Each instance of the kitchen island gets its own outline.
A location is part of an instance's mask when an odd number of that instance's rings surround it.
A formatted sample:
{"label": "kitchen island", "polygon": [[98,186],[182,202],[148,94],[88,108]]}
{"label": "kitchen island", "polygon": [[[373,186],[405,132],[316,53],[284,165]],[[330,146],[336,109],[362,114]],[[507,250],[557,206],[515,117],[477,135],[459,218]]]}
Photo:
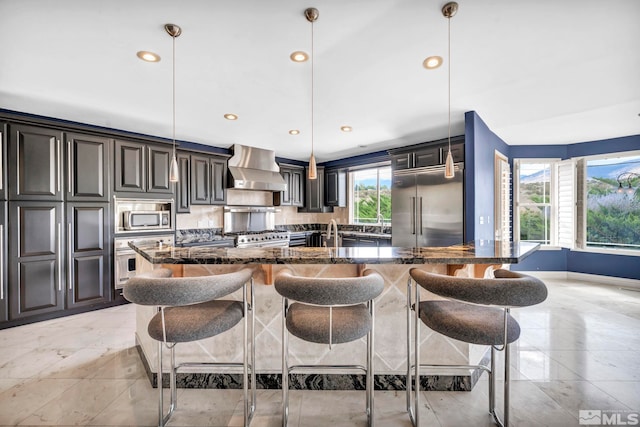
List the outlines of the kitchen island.
{"label": "kitchen island", "polygon": [[[136,252],[140,272],[161,267],[172,267],[179,276],[197,276],[224,273],[249,265],[254,266],[256,334],[256,367],[258,387],[278,389],[280,382],[281,346],[281,299],[271,284],[273,276],[284,267],[296,274],[309,277],[342,277],[357,276],[366,268],[378,271],[385,280],[385,290],[376,300],[375,336],[375,382],[378,389],[403,389],[406,369],[406,323],[407,285],[410,268],[417,267],[436,273],[469,276],[477,275],[477,266],[493,266],[519,262],[538,248],[538,244],[491,241],[481,241],[441,248],[359,247],[320,248],[217,248],[208,246],[181,248],[157,244],[153,241],[137,241],[129,244]],[[421,363],[475,364],[487,358],[487,348],[456,341],[422,328],[422,342]],[[290,340],[291,364],[349,364],[365,362],[365,340],[331,347],[302,341],[292,336]],[[177,348],[177,362],[192,360],[241,360],[242,327],[237,327],[220,336],[194,343],[180,344]],[[291,387],[303,389],[363,389],[364,376],[346,371],[342,374],[322,375],[313,373],[296,375]],[[155,383],[157,344],[147,335],[147,323],[156,311],[152,307],[138,306],[136,336],[142,358],[148,368],[151,381]],[[441,372],[423,376],[423,387],[434,390],[471,390],[481,372],[458,371]],[[238,385],[235,376],[222,373],[198,373],[178,375],[179,387],[233,387]],[[423,290],[423,299],[429,297]]]}

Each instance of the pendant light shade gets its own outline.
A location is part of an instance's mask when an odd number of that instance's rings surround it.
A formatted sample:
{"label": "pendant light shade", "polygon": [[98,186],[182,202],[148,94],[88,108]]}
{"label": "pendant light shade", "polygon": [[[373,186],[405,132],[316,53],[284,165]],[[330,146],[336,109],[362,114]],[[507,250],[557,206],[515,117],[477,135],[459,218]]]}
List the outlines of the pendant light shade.
{"label": "pendant light shade", "polygon": [[443,6],[442,11],[444,17],[447,18],[448,26],[448,150],[445,165],[445,178],[454,178],[455,174],[455,169],[451,149],[451,34],[450,25],[451,19],[456,13],[458,9],[458,4],[455,2],[449,2]]}
{"label": "pendant light shade", "polygon": [[313,23],[319,18],[319,11],[314,8],[307,8],[305,11],[305,17],[311,24],[311,97],[311,152],[309,160],[308,179],[313,180],[317,179],[317,171],[316,162],[314,154],[314,57],[315,59],[314,50],[314,36]]}
{"label": "pendant light shade", "polygon": [[165,27],[166,32],[172,37],[172,45],[173,49],[172,62],[172,132],[172,156],[169,173],[169,181],[174,183],[179,181],[179,173],[175,147],[176,146],[175,139],[175,125],[176,121],[175,116],[175,108],[176,104],[175,99],[175,65],[176,61],[175,48],[175,41],[182,31],[180,27],[174,24],[166,24]]}

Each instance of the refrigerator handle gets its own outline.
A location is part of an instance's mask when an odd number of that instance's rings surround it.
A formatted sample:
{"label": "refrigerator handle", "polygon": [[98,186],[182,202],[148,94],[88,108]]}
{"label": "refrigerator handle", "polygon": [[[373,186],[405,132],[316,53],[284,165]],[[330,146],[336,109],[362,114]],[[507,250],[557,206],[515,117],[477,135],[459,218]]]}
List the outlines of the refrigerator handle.
{"label": "refrigerator handle", "polygon": [[420,197],[419,204],[419,232],[418,234],[422,235],[423,223],[422,224],[423,203],[423,199],[424,198]]}
{"label": "refrigerator handle", "polygon": [[410,197],[411,201],[411,224],[412,234],[416,235],[416,198],[414,197]]}

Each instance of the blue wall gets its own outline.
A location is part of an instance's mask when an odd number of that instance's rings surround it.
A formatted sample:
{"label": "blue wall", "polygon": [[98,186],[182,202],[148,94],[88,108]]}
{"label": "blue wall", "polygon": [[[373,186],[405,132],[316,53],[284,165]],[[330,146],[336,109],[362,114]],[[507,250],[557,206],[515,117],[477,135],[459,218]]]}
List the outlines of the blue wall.
{"label": "blue wall", "polygon": [[[466,232],[467,240],[473,239],[494,240],[494,159],[496,150],[510,158],[510,147],[494,133],[488,127],[475,111],[465,112],[465,184]],[[483,217],[482,224],[479,217]]]}
{"label": "blue wall", "polygon": [[[640,256],[630,256],[577,251],[563,249],[561,250],[538,251],[527,258],[522,263],[511,266],[512,270],[529,271],[566,271],[632,279],[640,279]],[[627,151],[640,150],[640,135],[558,146],[510,146],[510,158],[569,158]]]}

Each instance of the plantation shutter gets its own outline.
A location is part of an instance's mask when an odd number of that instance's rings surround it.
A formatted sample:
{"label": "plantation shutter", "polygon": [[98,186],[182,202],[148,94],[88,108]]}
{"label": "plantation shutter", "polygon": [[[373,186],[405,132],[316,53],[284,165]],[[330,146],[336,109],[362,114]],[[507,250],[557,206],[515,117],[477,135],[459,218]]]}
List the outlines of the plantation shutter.
{"label": "plantation shutter", "polygon": [[557,197],[557,215],[558,245],[565,248],[573,249],[575,245],[576,215],[575,179],[576,169],[575,162],[571,159],[558,162]]}
{"label": "plantation shutter", "polygon": [[511,172],[509,163],[505,161],[498,162],[499,194],[500,203],[498,207],[500,211],[499,221],[496,225],[496,239],[508,241],[511,240],[511,195],[510,191],[511,187]]}
{"label": "plantation shutter", "polygon": [[580,159],[575,162],[576,166],[575,170],[576,176],[575,207],[576,211],[575,220],[576,227],[575,228],[575,247],[582,248],[586,247],[586,208],[585,204],[586,198],[586,163],[585,159]]}

